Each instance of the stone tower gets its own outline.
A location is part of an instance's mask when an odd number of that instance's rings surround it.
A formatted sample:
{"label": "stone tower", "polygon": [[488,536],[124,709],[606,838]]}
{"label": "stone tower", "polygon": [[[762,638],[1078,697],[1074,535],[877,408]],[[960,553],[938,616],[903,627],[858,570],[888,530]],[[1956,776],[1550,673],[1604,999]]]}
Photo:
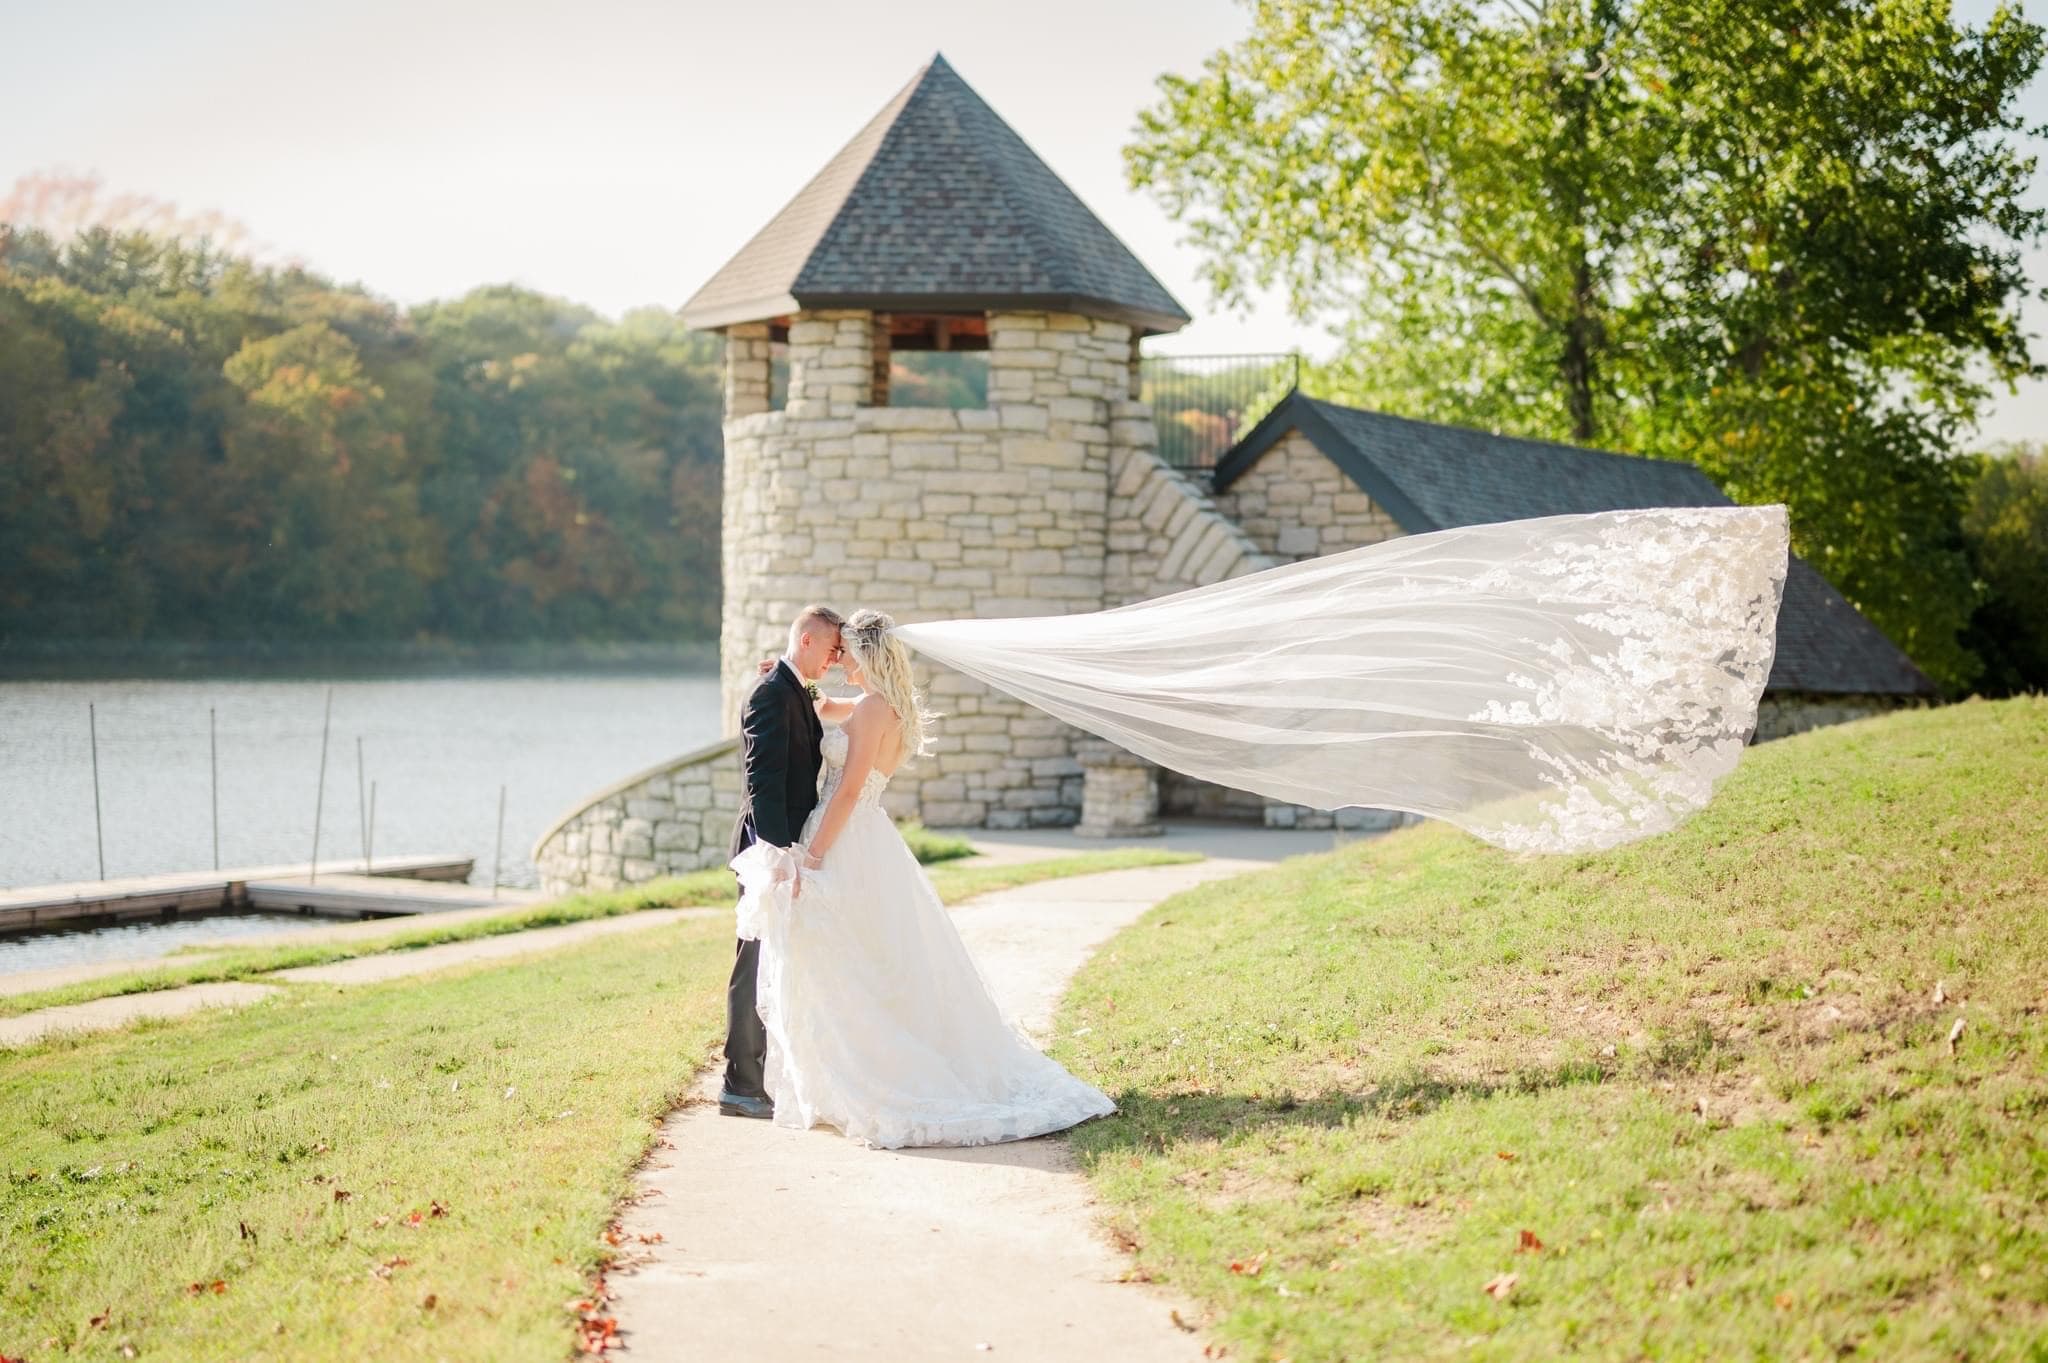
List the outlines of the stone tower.
{"label": "stone tower", "polygon": [[[1171,545],[1139,524],[1117,526],[1113,509],[1174,476],[1154,459],[1150,412],[1135,399],[1139,339],[1181,327],[1188,316],[1151,274],[941,58],[935,58],[682,309],[686,323],[725,334],[722,710],[730,734],[758,661],[779,651],[788,620],[806,601],[881,608],[903,621],[1092,611],[1165,589],[1158,559]],[[1075,823],[1083,806],[1080,734],[963,676],[926,671],[927,689],[940,713],[934,756],[909,768],[890,788],[891,811],[939,825],[1018,826]],[[891,355],[916,350],[985,351],[987,405],[972,409],[890,406]],[[1249,545],[1238,535],[1227,563],[1181,565],[1217,578],[1239,569]],[[786,354],[786,399],[774,374]]]}

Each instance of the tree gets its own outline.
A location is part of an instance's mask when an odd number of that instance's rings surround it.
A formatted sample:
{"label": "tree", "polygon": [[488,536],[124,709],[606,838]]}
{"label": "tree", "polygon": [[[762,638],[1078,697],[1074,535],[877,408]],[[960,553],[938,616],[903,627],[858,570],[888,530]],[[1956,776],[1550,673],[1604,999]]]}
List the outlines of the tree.
{"label": "tree", "polygon": [[208,240],[125,228],[68,193],[14,196],[44,218],[92,218],[65,236],[0,221],[0,647],[108,642],[293,640],[322,645],[387,641],[698,640],[715,637],[718,613],[720,412],[719,345],[653,308],[611,323],[584,308],[499,286],[407,312],[360,289],[222,252]]}
{"label": "tree", "polygon": [[1982,689],[1992,695],[2048,690],[2048,445],[2036,442],[1973,457],[1964,528],[1973,564],[1985,587],[1984,601],[1971,625],[1969,639],[1988,662]]}
{"label": "tree", "polygon": [[1954,24],[1938,0],[1819,0],[1767,7],[1752,0],[1266,0],[1242,43],[1211,56],[1199,77],[1166,76],[1127,153],[1130,176],[1187,221],[1220,296],[1241,302],[1255,287],[1284,286],[1298,312],[1340,315],[1350,353],[1314,380],[1328,395],[1406,413],[1698,462],[1738,500],[1789,502],[1797,547],[1940,680],[1961,686],[1976,664],[1957,637],[1975,602],[1959,531],[1961,484],[1946,459],[1995,383],[2037,371],[2018,326],[2023,246],[2041,237],[2044,214],[2021,201],[2035,164],[2011,137],[2026,130],[2014,101],[2042,61],[2043,31],[2005,9],[1976,31]]}

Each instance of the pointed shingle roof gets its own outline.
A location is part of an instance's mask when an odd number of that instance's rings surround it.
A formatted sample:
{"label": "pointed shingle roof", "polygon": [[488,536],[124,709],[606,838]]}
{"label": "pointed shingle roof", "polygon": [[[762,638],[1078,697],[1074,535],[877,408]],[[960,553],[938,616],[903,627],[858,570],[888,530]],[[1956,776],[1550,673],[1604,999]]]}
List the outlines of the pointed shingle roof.
{"label": "pointed shingle roof", "polygon": [[[1288,431],[1299,430],[1408,534],[1532,517],[1663,506],[1720,506],[1732,502],[1703,472],[1690,463],[1631,456],[1405,418],[1313,399],[1297,392],[1288,396],[1217,464],[1214,486],[1222,492],[1252,468]],[[1937,689],[1912,661],[1813,568],[1795,555],[1791,559],[1779,615],[1777,648],[1768,690],[1933,697]]]}
{"label": "pointed shingle roof", "polygon": [[855,308],[882,311],[965,312],[1006,309],[1063,311],[1122,321],[1148,333],[1177,331],[1190,317],[1151,273],[939,55],[935,56],[782,211],[684,305],[681,318],[692,327],[712,329],[806,309]]}

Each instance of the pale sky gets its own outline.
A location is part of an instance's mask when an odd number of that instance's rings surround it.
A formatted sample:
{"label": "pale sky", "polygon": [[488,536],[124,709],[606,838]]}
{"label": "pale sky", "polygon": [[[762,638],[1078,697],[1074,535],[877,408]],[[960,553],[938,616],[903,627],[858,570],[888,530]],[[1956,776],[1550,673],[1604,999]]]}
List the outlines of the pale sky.
{"label": "pale sky", "polygon": [[[1247,13],[1229,0],[886,0],[756,0],[362,0],[317,8],[269,0],[0,0],[0,195],[27,173],[97,173],[110,193],[140,193],[239,220],[277,255],[408,304],[509,280],[616,314],[639,305],[677,306],[761,226],[938,50],[1166,284],[1197,320],[1152,348],[1187,353],[1332,348],[1321,326],[1295,322],[1273,298],[1240,315],[1221,311],[1198,279],[1199,259],[1160,207],[1124,184],[1121,151],[1161,72],[1195,73],[1203,57],[1244,32]],[[2000,400],[1983,439],[2048,435],[2048,383]],[[2031,119],[2048,122],[2048,80],[2027,94]],[[2047,249],[2030,257],[2035,283],[2048,282]],[[2030,331],[2048,334],[2048,307],[2029,310]],[[1980,18],[1988,0],[1959,0],[1961,14]]]}

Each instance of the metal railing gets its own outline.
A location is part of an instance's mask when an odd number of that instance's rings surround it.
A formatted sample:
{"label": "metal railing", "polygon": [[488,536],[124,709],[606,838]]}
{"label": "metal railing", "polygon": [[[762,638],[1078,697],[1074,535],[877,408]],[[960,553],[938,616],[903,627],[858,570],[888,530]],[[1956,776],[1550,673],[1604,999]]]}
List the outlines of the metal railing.
{"label": "metal railing", "polygon": [[1202,470],[1213,469],[1220,458],[1299,383],[1301,364],[1299,352],[1220,355],[1158,355],[1140,359],[1140,398],[1151,406],[1159,438],[1158,455],[1172,467]]}

